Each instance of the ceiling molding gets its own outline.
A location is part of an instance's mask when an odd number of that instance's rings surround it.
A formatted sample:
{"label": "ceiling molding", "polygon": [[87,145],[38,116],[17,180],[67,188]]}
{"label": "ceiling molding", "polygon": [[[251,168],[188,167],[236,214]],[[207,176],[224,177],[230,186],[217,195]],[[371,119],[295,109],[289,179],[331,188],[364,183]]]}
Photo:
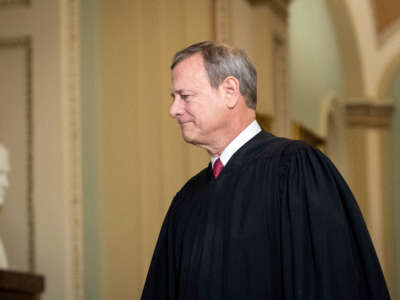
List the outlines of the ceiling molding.
{"label": "ceiling molding", "polygon": [[292,0],[246,0],[251,3],[250,4],[254,5],[261,4],[267,4],[275,13],[286,21],[288,17],[288,8],[291,1]]}

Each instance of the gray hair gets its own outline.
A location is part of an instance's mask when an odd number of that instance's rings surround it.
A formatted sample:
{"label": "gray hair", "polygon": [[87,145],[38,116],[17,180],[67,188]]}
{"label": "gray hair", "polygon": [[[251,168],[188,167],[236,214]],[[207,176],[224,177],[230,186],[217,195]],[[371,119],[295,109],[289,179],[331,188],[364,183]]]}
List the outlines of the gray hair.
{"label": "gray hair", "polygon": [[256,109],[257,99],[257,72],[247,55],[243,50],[222,44],[218,44],[212,41],[205,41],[194,44],[178,52],[174,55],[172,64],[171,65],[171,70],[182,61],[197,53],[201,53],[211,86],[216,89],[223,81],[227,76],[233,76],[239,80],[240,92],[245,98],[247,106],[254,110]]}

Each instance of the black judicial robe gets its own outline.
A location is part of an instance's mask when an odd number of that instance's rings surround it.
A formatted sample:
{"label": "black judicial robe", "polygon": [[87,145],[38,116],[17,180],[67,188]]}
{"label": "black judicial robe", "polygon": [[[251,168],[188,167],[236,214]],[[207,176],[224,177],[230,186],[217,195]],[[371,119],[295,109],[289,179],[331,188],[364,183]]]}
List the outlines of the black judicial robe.
{"label": "black judicial robe", "polygon": [[142,300],[175,300],[268,299],[303,300],[390,299],[376,254],[358,206],[351,192],[343,179],[329,159],[319,151],[301,142],[278,138],[262,130],[234,154],[217,179],[213,179],[210,165],[187,182],[174,198],[163,223],[142,294]]}

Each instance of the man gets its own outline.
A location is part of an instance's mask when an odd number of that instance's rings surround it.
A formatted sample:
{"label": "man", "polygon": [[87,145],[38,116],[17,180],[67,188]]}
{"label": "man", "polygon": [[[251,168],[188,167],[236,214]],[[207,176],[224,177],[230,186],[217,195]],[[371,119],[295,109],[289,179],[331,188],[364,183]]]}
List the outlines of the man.
{"label": "man", "polygon": [[243,51],[206,41],[191,46],[177,53],[172,64],[172,105],[169,113],[179,122],[184,141],[206,149],[211,157],[210,165],[188,181],[174,198],[163,224],[142,295],[142,300],[159,299],[201,300],[234,299],[283,299],[287,300],[314,299],[390,299],[372,243],[358,207],[348,187],[336,169],[326,156],[304,143],[276,137],[260,129],[255,119],[256,95],[256,71]]}

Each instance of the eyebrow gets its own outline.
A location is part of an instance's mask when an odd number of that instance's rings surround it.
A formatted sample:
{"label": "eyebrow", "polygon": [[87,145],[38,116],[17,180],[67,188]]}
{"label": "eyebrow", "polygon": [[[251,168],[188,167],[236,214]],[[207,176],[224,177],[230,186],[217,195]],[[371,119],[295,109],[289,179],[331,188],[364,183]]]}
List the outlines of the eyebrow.
{"label": "eyebrow", "polygon": [[182,95],[184,93],[193,93],[195,92],[190,90],[178,89],[180,90],[173,91],[172,90],[170,94],[172,98],[173,97],[174,97],[175,94]]}
{"label": "eyebrow", "polygon": [[173,90],[172,89],[171,94],[181,94],[185,91],[182,89],[180,89],[175,91]]}

